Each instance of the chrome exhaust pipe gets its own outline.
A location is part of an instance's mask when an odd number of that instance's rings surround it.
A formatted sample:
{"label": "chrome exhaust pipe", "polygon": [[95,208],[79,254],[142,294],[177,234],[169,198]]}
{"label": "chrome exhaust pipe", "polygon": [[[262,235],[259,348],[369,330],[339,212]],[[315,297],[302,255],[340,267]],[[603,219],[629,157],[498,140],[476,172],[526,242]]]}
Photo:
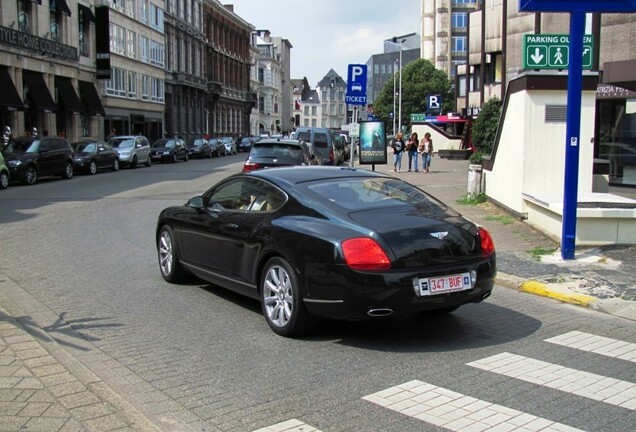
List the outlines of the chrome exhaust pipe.
{"label": "chrome exhaust pipe", "polygon": [[488,293],[483,294],[481,298],[482,301],[489,297],[490,297],[491,293],[492,292],[488,292]]}
{"label": "chrome exhaust pipe", "polygon": [[393,314],[393,310],[386,308],[380,308],[376,309],[370,309],[367,313],[368,316],[375,317],[384,317],[389,316]]}

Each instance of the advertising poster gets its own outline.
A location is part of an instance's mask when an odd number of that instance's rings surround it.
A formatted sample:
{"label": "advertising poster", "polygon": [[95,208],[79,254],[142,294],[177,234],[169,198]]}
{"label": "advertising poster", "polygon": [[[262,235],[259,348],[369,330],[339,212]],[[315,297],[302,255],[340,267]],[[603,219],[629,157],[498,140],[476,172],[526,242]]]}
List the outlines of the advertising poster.
{"label": "advertising poster", "polygon": [[364,121],[360,123],[360,149],[359,162],[361,165],[368,164],[387,164],[387,150],[385,128],[384,122],[378,121]]}

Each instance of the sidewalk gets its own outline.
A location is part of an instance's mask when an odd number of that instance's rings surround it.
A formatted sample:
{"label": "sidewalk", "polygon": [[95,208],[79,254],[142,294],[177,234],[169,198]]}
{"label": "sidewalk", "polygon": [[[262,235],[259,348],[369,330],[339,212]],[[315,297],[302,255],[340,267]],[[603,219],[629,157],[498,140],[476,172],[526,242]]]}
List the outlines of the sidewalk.
{"label": "sidewalk", "polygon": [[[192,430],[181,418],[177,407],[168,404],[159,392],[146,389],[148,383],[134,380],[131,372],[92,347],[89,341],[74,337],[71,329],[48,329],[44,323],[58,322],[62,319],[0,271],[0,431],[181,431]],[[496,285],[554,298],[560,301],[587,307],[636,321],[636,287],[632,281],[636,270],[636,247],[608,247],[577,251],[576,259],[566,262],[560,259],[558,252],[537,261],[530,252],[538,248],[558,248],[558,244],[521,221],[515,220],[492,204],[462,205],[456,201],[467,194],[468,161],[451,161],[434,157],[431,172],[393,172],[392,165],[375,166],[376,170],[404,179],[430,193],[471,220],[487,228],[493,237],[497,250],[499,274]],[[135,387],[145,402],[135,407],[112,389],[94,370],[107,377],[109,381]]]}

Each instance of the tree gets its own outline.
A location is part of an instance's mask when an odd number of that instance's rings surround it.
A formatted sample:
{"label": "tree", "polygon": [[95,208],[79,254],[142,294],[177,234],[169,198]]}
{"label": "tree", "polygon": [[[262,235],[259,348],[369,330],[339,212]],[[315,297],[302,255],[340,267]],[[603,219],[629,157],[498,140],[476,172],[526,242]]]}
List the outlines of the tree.
{"label": "tree", "polygon": [[487,155],[491,154],[495,141],[501,114],[501,100],[494,96],[483,105],[477,118],[474,122],[472,128],[472,143],[476,148],[478,153],[482,155]]}
{"label": "tree", "polygon": [[[451,84],[444,72],[436,69],[430,61],[423,59],[418,59],[403,66],[402,85],[402,125],[411,128],[410,113],[426,113],[427,96],[437,94],[441,95],[443,102],[442,113],[446,113],[454,108],[454,96],[451,90]],[[373,102],[374,115],[388,124],[392,122],[390,114],[393,110],[394,97],[393,92],[395,79],[397,93],[399,85],[399,71],[397,76],[393,76],[388,80],[377,98]],[[396,107],[395,120],[399,119],[398,108],[398,103],[396,98]]]}

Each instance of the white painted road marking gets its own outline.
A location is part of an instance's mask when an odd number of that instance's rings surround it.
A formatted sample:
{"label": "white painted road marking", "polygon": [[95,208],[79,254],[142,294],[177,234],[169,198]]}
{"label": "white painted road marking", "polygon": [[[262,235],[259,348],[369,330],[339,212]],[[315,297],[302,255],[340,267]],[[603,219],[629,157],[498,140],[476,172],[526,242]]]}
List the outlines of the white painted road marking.
{"label": "white painted road marking", "polygon": [[468,396],[440,387],[420,381],[415,380],[363,397],[363,399],[394,411],[452,431],[461,432],[479,432],[484,430],[505,432],[514,431],[534,431],[575,432],[580,430],[572,427]]}
{"label": "white painted road marking", "polygon": [[522,356],[505,352],[500,354],[469,363],[467,365],[499,374],[585,397],[632,410],[636,410],[636,384],[574,369]]}
{"label": "white painted road marking", "polygon": [[321,431],[296,419],[292,419],[287,421],[253,431],[254,432],[321,432]]}
{"label": "white painted road marking", "polygon": [[636,362],[636,344],[582,332],[578,331],[573,331],[562,335],[544,340],[547,342],[560,345],[567,347],[598,354],[627,361]]}

